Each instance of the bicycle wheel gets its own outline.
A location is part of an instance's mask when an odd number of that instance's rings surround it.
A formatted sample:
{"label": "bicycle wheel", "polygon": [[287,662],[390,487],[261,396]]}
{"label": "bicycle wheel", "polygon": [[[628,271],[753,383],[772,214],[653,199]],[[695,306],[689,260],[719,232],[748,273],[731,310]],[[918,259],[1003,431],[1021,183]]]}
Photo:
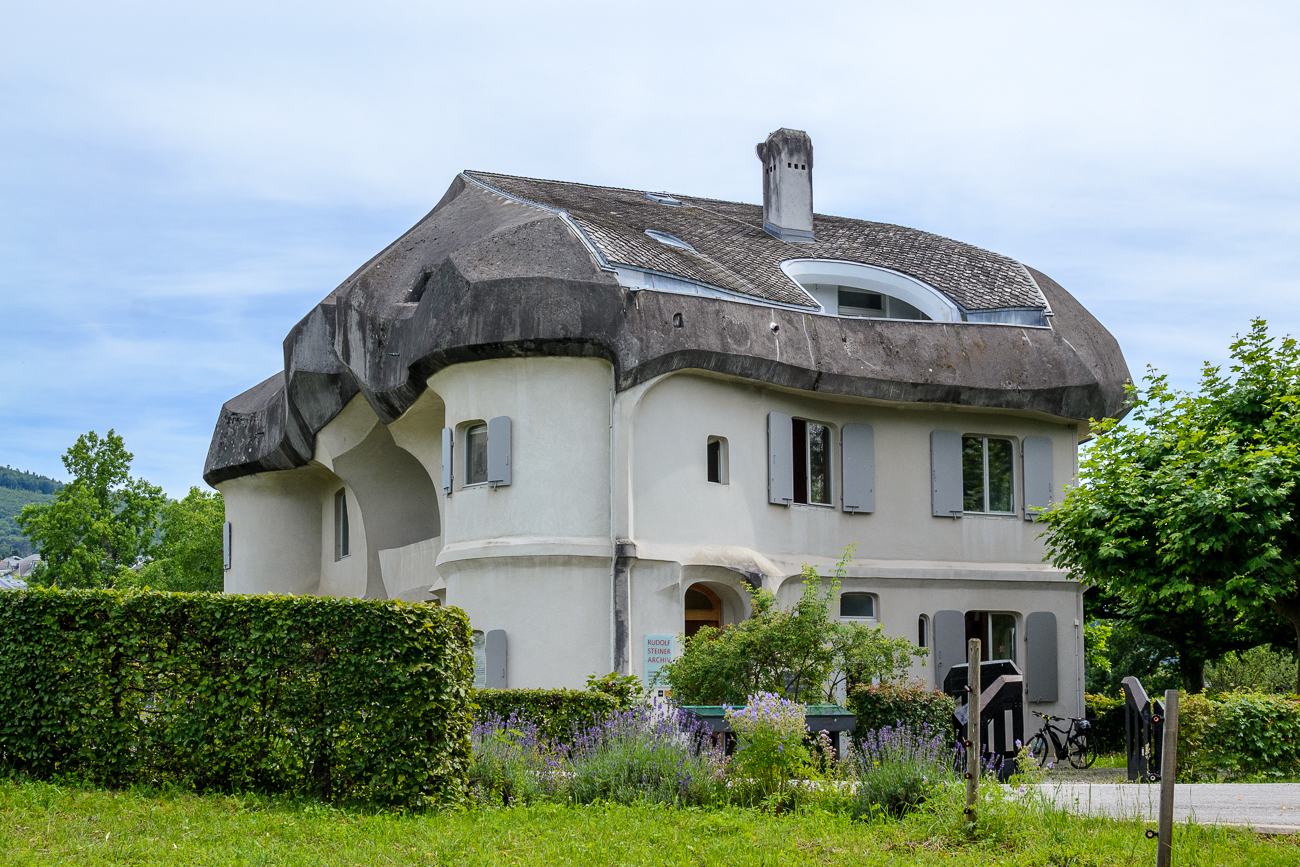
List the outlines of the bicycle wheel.
{"label": "bicycle wheel", "polygon": [[1069,738],[1067,747],[1068,751],[1067,757],[1072,766],[1079,769],[1085,769],[1091,767],[1097,756],[1096,744],[1091,732],[1080,732]]}
{"label": "bicycle wheel", "polygon": [[1049,752],[1047,739],[1041,732],[1034,735],[1029,744],[1030,753],[1035,762],[1041,767],[1047,764]]}

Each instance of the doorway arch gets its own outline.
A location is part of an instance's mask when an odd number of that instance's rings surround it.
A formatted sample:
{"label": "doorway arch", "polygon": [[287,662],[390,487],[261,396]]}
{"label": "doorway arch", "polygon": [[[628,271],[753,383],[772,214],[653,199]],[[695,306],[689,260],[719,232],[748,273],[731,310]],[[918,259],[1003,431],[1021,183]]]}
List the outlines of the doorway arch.
{"label": "doorway arch", "polygon": [[723,608],[721,599],[716,592],[704,583],[694,583],[685,590],[684,605],[685,634],[688,638],[694,636],[702,627],[707,626],[720,629],[722,626]]}

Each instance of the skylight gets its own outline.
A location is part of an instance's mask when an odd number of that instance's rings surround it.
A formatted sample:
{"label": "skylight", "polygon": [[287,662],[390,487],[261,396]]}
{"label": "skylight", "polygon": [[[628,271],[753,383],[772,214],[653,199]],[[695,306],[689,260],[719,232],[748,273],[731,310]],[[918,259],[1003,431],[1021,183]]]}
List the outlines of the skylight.
{"label": "skylight", "polygon": [[646,198],[659,203],[672,206],[681,206],[682,202],[675,198],[665,193],[660,193],[646,192],[645,195]]}
{"label": "skylight", "polygon": [[671,234],[656,230],[650,229],[646,229],[645,234],[657,241],[664,244],[695,252],[694,248],[690,244]]}

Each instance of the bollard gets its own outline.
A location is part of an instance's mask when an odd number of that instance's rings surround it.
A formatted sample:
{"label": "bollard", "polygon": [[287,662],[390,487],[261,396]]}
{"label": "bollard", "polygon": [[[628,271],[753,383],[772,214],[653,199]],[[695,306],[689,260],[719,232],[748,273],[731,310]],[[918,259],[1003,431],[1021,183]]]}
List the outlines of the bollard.
{"label": "bollard", "polygon": [[980,716],[981,680],[981,640],[971,638],[968,643],[968,663],[967,678],[968,682],[967,709],[966,768],[967,792],[965,813],[967,822],[973,824],[978,816],[976,811],[981,764],[981,720]]}
{"label": "bollard", "polygon": [[1172,837],[1178,727],[1178,690],[1167,690],[1165,696],[1161,766],[1161,791],[1160,795],[1156,867],[1169,867],[1172,863]]}

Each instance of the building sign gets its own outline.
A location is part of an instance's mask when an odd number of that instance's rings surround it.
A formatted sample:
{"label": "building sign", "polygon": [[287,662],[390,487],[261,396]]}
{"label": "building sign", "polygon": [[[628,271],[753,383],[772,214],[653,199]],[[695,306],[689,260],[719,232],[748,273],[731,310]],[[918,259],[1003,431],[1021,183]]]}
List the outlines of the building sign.
{"label": "building sign", "polygon": [[486,678],[487,666],[485,632],[475,630],[472,634],[472,646],[474,665],[473,687],[481,689],[486,687]]}
{"label": "building sign", "polygon": [[670,634],[645,634],[644,639],[644,680],[648,688],[665,688],[665,684],[656,684],[660,669],[673,659],[675,637]]}

